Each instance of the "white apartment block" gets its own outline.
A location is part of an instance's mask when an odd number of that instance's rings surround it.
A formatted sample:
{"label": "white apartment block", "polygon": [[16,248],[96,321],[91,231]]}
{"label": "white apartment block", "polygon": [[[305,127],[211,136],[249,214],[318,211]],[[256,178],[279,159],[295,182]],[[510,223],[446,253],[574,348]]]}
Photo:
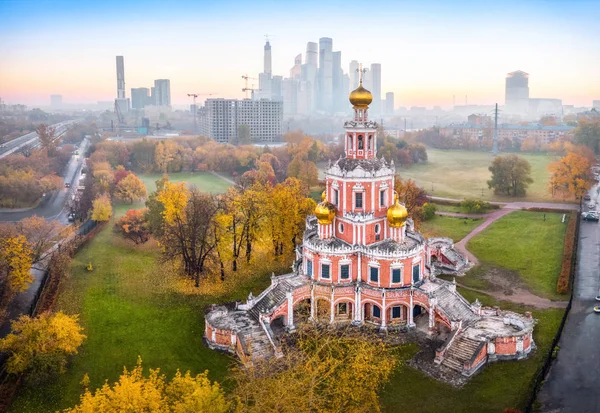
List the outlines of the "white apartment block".
{"label": "white apartment block", "polygon": [[200,133],[219,142],[236,144],[238,140],[238,126],[247,124],[250,128],[251,141],[256,142],[272,142],[281,140],[283,128],[283,102],[263,99],[259,100],[252,100],[248,99],[240,100],[218,98],[220,99],[207,99],[204,107],[199,110],[198,123]]}

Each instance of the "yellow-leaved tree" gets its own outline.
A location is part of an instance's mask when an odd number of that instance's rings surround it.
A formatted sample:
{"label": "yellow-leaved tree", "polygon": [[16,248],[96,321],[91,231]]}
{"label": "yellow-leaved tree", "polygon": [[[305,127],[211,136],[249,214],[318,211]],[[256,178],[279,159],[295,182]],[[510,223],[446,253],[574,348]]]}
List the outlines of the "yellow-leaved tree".
{"label": "yellow-leaved tree", "polygon": [[177,183],[173,183],[166,181],[162,190],[157,195],[157,200],[163,205],[162,216],[165,222],[170,225],[174,223],[177,219],[184,219],[185,209],[188,199],[188,192],[183,182]]}
{"label": "yellow-leaved tree", "polygon": [[0,351],[7,353],[9,357],[6,363],[6,368],[9,373],[14,374],[24,373],[29,381],[42,381],[55,374],[64,372],[68,355],[77,354],[77,349],[86,337],[82,334],[83,328],[78,325],[78,315],[69,315],[59,312],[55,314],[44,313],[37,317],[22,316],[11,324],[11,333],[0,341]]}
{"label": "yellow-leaved tree", "polygon": [[178,371],[171,381],[167,382],[159,369],[150,369],[149,375],[144,377],[141,358],[139,358],[136,367],[130,371],[125,368],[118,381],[111,386],[107,382],[93,393],[88,390],[81,396],[80,403],[73,408],[64,410],[65,413],[90,413],[141,412],[186,413],[190,412],[207,413],[224,413],[228,411],[229,405],[220,386],[217,382],[211,382],[207,376],[208,372],[194,376],[188,371],[183,375]]}
{"label": "yellow-leaved tree", "polygon": [[95,221],[109,221],[112,215],[112,208],[110,200],[107,195],[102,195],[94,200],[93,203],[92,214],[91,219]]}
{"label": "yellow-leaved tree", "polygon": [[377,393],[388,380],[397,363],[397,359],[391,352],[388,346],[375,336],[352,329],[324,331],[311,327],[303,327],[295,338],[297,342],[285,350],[282,358],[255,362],[251,365],[234,369],[233,378],[236,385],[233,395],[238,404],[238,411],[247,412],[277,412],[281,413],[294,412],[380,412],[380,407]]}
{"label": "yellow-leaved tree", "polygon": [[30,272],[32,264],[32,259],[33,253],[25,237],[21,235],[17,236],[11,236],[0,238],[0,304],[4,303],[16,293],[26,290],[33,279]]}
{"label": "yellow-leaved tree", "polygon": [[133,203],[133,201],[141,200],[147,196],[146,188],[142,181],[133,173],[129,173],[125,178],[121,179],[117,185],[115,191],[115,196],[119,199],[123,201]]}

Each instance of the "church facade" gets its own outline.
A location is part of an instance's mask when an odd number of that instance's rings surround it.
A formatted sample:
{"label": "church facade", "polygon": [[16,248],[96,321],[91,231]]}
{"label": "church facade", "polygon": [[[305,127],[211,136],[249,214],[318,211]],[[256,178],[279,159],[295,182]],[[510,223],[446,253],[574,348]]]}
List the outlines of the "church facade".
{"label": "church facade", "polygon": [[257,297],[249,296],[246,302],[216,306],[206,315],[205,340],[213,348],[229,351],[247,359],[276,356],[280,353],[278,334],[281,330],[293,331],[296,326],[309,320],[334,324],[370,325],[391,334],[399,330],[418,328],[433,336],[444,337],[446,343],[437,350],[435,363],[469,377],[489,361],[500,359],[517,359],[526,357],[535,346],[532,335],[535,322],[531,316],[482,307],[478,302],[470,303],[456,291],[456,283],[436,278],[440,274],[458,274],[468,269],[469,263],[454,247],[452,240],[445,238],[424,238],[415,228],[407,210],[394,191],[395,165],[377,157],[377,124],[368,119],[368,108],[373,96],[361,85],[349,95],[354,109],[354,119],[345,123],[345,156],[330,164],[325,175],[326,188],[313,216],[308,216],[302,245],[298,247],[292,273],[272,278],[271,286]]}

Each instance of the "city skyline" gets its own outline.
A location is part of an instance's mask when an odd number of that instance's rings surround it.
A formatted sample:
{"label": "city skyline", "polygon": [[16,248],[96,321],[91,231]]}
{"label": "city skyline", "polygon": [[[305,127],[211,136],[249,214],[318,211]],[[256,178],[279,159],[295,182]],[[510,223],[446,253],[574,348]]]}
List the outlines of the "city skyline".
{"label": "city skyline", "polygon": [[[466,94],[469,104],[503,103],[506,73],[522,70],[530,74],[529,85],[532,96],[562,99],[564,104],[587,106],[600,97],[600,82],[597,77],[600,59],[600,30],[592,18],[600,13],[600,1],[504,3],[489,6],[470,2],[403,4],[388,2],[373,3],[367,12],[378,24],[362,32],[358,23],[365,12],[364,4],[351,1],[322,4],[315,2],[287,2],[283,5],[268,2],[250,3],[233,1],[214,3],[173,2],[166,6],[136,2],[103,2],[102,9],[69,1],[30,1],[0,4],[0,95],[6,103],[49,104],[51,94],[62,94],[64,103],[90,103],[115,100],[114,55],[124,55],[127,98],[132,88],[147,87],[156,79],[170,79],[172,105],[191,104],[188,93],[213,93],[222,98],[243,98],[241,74],[253,76],[263,71],[264,34],[270,34],[273,74],[287,76],[296,56],[306,51],[306,43],[326,36],[335,40],[335,50],[342,50],[341,65],[346,71],[353,59],[365,64],[382,63],[382,94],[394,92],[396,106],[452,106],[454,95],[458,104],[464,104]],[[314,17],[315,7],[321,11]],[[40,63],[45,71],[39,74]]]}

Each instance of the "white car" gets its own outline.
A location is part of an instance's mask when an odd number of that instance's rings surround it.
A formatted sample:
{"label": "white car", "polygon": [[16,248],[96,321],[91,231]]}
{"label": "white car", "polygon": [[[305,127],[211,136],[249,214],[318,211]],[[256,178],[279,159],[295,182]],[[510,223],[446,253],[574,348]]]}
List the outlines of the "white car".
{"label": "white car", "polygon": [[591,209],[595,208],[596,204],[595,206],[595,203],[592,203],[588,204],[588,207]]}

